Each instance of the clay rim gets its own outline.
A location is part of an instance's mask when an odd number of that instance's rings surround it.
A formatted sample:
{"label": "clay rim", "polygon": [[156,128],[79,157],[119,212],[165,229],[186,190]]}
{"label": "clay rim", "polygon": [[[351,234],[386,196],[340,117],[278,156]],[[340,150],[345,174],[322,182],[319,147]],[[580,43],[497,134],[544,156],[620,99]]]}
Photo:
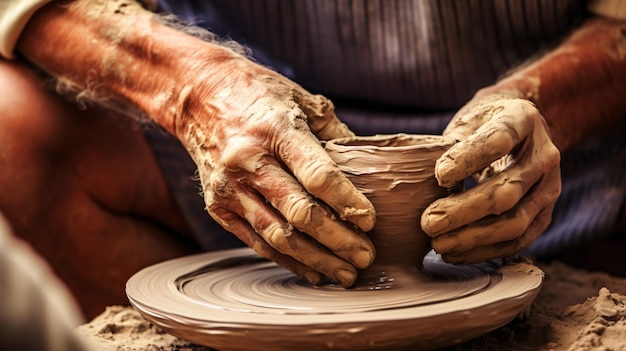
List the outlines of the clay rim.
{"label": "clay rim", "polygon": [[355,136],[338,138],[327,141],[324,144],[325,148],[329,150],[341,152],[352,150],[374,150],[383,152],[388,151],[396,152],[400,151],[439,147],[449,147],[455,144],[455,140],[441,135],[411,134],[400,133],[398,134],[378,134],[370,136]]}

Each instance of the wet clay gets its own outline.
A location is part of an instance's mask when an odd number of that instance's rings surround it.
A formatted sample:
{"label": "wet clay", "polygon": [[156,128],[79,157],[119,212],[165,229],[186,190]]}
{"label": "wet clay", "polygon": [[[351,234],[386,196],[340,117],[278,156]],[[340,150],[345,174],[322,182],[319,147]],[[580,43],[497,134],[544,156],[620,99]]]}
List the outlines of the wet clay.
{"label": "wet clay", "polygon": [[378,220],[369,234],[377,249],[377,256],[371,267],[361,271],[356,288],[346,289],[336,285],[313,286],[284,268],[257,255],[249,248],[236,249],[179,258],[146,268],[134,275],[127,283],[128,300],[143,316],[164,330],[182,339],[221,350],[291,350],[295,349],[318,350],[336,349],[341,350],[404,350],[433,349],[460,343],[502,326],[527,309],[539,291],[543,278],[541,270],[527,262],[489,262],[478,265],[459,266],[447,264],[430,250],[429,239],[419,226],[420,213],[435,199],[446,195],[448,190],[438,186],[434,177],[434,162],[452,143],[435,136],[392,135],[330,141],[326,146],[335,161],[360,191],[368,197],[376,209]]}
{"label": "wet clay", "polygon": [[261,258],[248,247],[179,258],[149,267],[139,272],[128,281],[126,290],[131,304],[147,319],[162,329],[184,340],[219,350],[329,350],[405,350],[435,349],[463,342],[503,326],[528,309],[543,281],[543,271],[528,263],[512,262],[499,267],[493,264],[458,266],[446,264],[436,255],[428,254],[424,261],[424,268],[439,278],[428,283],[409,287],[377,290],[345,289],[334,285],[312,286],[284,268]]}
{"label": "wet clay", "polygon": [[361,271],[355,288],[346,289],[332,284],[313,286],[281,266],[262,258],[249,248],[222,251],[179,258],[143,269],[128,281],[126,290],[130,303],[146,318],[164,330],[182,339],[221,350],[271,349],[276,350],[304,349],[309,350],[404,350],[434,349],[460,343],[502,326],[527,309],[539,291],[543,278],[541,270],[527,262],[489,263],[467,266],[448,265],[430,250],[430,238],[420,229],[419,216],[432,201],[447,194],[449,190],[438,186],[434,176],[434,162],[453,143],[437,136],[401,135],[349,138],[328,142],[326,148],[339,167],[376,208],[376,224],[368,234],[376,246],[377,256],[371,267]]}
{"label": "wet clay", "polygon": [[422,259],[430,249],[430,239],[422,230],[419,220],[425,208],[438,198],[443,197],[448,193],[448,189],[439,186],[434,174],[435,162],[455,141],[440,136],[396,134],[395,135],[357,136],[332,140],[327,143],[325,147],[330,156],[353,183],[372,203],[376,211],[376,224],[368,234],[376,248],[376,257],[374,262],[368,269],[360,271],[355,288],[371,288],[375,289],[407,286],[419,283],[430,279],[422,270]]}

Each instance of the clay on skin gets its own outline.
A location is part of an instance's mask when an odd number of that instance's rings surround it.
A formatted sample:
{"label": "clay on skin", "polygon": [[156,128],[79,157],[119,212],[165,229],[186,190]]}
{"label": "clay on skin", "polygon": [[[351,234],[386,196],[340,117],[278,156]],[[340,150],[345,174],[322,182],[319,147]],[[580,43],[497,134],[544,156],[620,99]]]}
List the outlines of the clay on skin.
{"label": "clay on skin", "polygon": [[434,175],[435,160],[455,142],[432,136],[392,135],[394,136],[355,137],[333,140],[326,144],[326,150],[339,167],[376,207],[376,224],[369,233],[378,253],[372,266],[361,271],[355,288],[345,289],[333,284],[313,287],[274,263],[265,261],[246,248],[176,259],[142,271],[129,281],[128,292],[131,303],[148,319],[167,331],[184,339],[222,350],[246,350],[251,347],[272,350],[291,350],[297,347],[312,350],[335,348],[345,350],[378,349],[410,350],[438,348],[462,342],[503,325],[529,306],[541,286],[543,275],[538,268],[526,262],[516,262],[497,269],[490,265],[478,267],[447,265],[431,254],[425,261],[429,274],[422,271],[422,259],[430,247],[430,240],[419,225],[420,214],[435,199],[446,195],[448,190],[438,185]]}
{"label": "clay on skin", "polygon": [[[365,230],[373,227],[373,209],[365,197],[356,191],[352,183],[346,179],[310,132],[306,123],[310,122],[325,130],[346,128],[344,124],[337,126],[325,115],[332,114],[332,103],[325,104],[325,99],[313,97],[304,98],[293,87],[274,81],[276,91],[255,101],[246,111],[240,122],[228,124],[227,128],[206,133],[193,122],[186,126],[184,143],[198,167],[198,172],[203,185],[205,201],[209,212],[228,230],[233,229],[232,224],[220,218],[220,213],[231,211],[239,214],[255,228],[256,234],[248,245],[265,252],[262,245],[266,243],[280,252],[302,262],[306,260],[312,269],[338,280],[346,287],[353,284],[357,274],[355,267],[364,268],[372,262],[374,255],[366,235],[354,235],[353,229],[337,219],[350,220]],[[249,196],[257,191],[289,221],[268,219],[275,212],[266,210],[268,203]],[[258,137],[259,133],[245,133],[246,128],[254,129],[260,126],[270,126],[277,131],[267,137]],[[298,143],[298,153],[282,152],[286,145],[309,135],[310,143]],[[333,212],[327,207],[314,201],[304,190],[329,203],[347,203]],[[281,98],[291,94],[303,104],[302,109],[311,112],[312,116],[302,114],[295,101]],[[292,165],[293,177],[288,177],[284,169],[278,166],[274,160],[280,161],[286,166]],[[302,233],[306,233],[336,255],[330,255]],[[284,180],[274,187],[273,182],[267,182],[267,178]],[[332,237],[323,233],[336,233]],[[317,278],[311,282],[322,283]],[[281,223],[268,225],[264,223]]]}

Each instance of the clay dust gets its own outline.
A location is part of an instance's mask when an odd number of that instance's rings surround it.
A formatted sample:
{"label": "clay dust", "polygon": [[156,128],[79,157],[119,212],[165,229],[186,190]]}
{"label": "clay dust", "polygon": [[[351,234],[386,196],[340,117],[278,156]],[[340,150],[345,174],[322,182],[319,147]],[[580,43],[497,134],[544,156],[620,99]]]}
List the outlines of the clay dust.
{"label": "clay dust", "polygon": [[[521,309],[516,309],[508,320],[521,311],[521,316],[503,327],[478,338],[457,346],[446,348],[451,350],[566,350],[625,349],[626,312],[624,307],[626,300],[626,279],[620,279],[574,270],[566,266],[556,263],[542,267],[546,273],[544,286],[537,298],[529,309],[527,304]],[[89,324],[80,328],[83,333],[95,339],[112,343],[115,350],[210,350],[183,341],[164,333],[150,323],[142,319],[138,313],[129,308],[113,307]],[[505,305],[488,310],[484,309],[478,314],[487,312],[494,318],[500,307],[500,314],[504,313]],[[445,337],[461,340],[468,339],[457,331]],[[240,340],[250,346],[259,345],[260,340]],[[177,332],[174,326],[168,325],[169,330],[178,335],[185,335]],[[384,343],[393,334],[387,334],[379,341]],[[538,268],[528,264],[522,267]]]}
{"label": "clay dust", "polygon": [[[604,273],[590,272],[574,268],[558,262],[549,264],[537,264],[546,274],[544,284],[538,296],[527,313],[503,327],[483,336],[460,345],[446,348],[447,351],[482,350],[529,350],[553,351],[570,350],[590,351],[601,350],[626,350],[626,278],[618,278]],[[207,351],[211,349],[183,341],[162,331],[144,319],[131,307],[112,306],[92,321],[78,328],[79,333],[94,341],[101,350],[136,351],[144,350],[161,351],[170,350],[193,351]]]}

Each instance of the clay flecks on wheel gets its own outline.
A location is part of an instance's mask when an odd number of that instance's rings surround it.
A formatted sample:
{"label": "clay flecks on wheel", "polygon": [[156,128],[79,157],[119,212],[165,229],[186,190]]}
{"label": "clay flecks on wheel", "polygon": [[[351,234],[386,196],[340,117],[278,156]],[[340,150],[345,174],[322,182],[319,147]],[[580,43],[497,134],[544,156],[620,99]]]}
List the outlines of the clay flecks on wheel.
{"label": "clay flecks on wheel", "polygon": [[333,285],[313,287],[280,266],[262,259],[250,249],[245,248],[190,256],[167,261],[144,269],[133,276],[127,283],[127,294],[132,305],[147,318],[166,331],[183,339],[220,350],[238,350],[261,349],[265,350],[320,349],[354,350],[359,349],[431,349],[458,343],[486,333],[507,323],[529,306],[541,286],[543,274],[539,268],[527,263],[509,263],[501,267],[490,264],[467,266],[454,266],[443,263],[438,256],[431,254],[426,257],[424,265],[433,276],[422,284],[393,289],[373,290],[344,289]]}

